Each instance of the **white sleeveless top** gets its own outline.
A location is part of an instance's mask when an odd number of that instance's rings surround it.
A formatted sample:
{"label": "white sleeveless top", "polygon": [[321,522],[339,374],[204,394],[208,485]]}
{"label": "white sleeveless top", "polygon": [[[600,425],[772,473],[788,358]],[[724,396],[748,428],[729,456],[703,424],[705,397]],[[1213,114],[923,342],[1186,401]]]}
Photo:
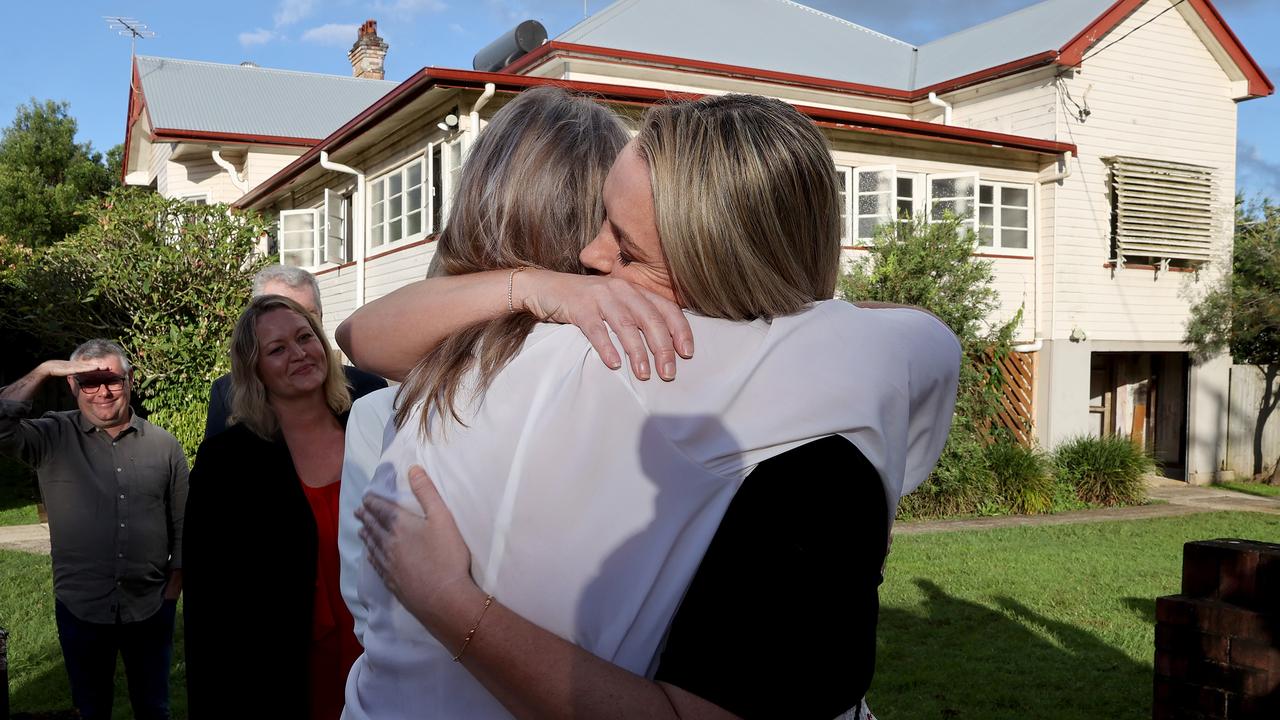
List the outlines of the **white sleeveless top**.
{"label": "white sleeveless top", "polygon": [[[466,425],[447,421],[425,443],[419,432],[419,414],[388,440],[369,489],[422,513],[407,484],[407,469],[415,463],[426,467],[472,553],[472,575],[483,590],[524,618],[635,674],[653,675],[657,652],[675,611],[738,486],[758,463],[813,440],[837,433],[849,439],[879,472],[891,507],[925,479],[939,456],[950,425],[957,387],[960,347],[954,335],[931,315],[908,309],[860,309],[841,301],[825,301],[793,316],[741,324],[689,314],[696,345],[695,358],[680,363],[675,382],[637,381],[629,370],[607,370],[576,327],[541,325],[473,407],[461,412]],[[368,609],[364,648],[347,681],[345,718],[506,718],[509,714],[392,596],[366,562],[357,581],[359,598]]]}

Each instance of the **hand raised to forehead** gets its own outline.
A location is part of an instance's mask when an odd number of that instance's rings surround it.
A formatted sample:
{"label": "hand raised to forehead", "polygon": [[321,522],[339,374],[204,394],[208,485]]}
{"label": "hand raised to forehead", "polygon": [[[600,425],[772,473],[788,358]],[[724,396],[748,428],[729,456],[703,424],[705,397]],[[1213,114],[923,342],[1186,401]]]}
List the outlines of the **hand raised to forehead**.
{"label": "hand raised to forehead", "polygon": [[82,373],[99,372],[109,373],[114,375],[115,371],[109,367],[105,358],[95,358],[91,359],[69,360],[54,360],[48,361],[42,365],[52,377],[65,377]]}

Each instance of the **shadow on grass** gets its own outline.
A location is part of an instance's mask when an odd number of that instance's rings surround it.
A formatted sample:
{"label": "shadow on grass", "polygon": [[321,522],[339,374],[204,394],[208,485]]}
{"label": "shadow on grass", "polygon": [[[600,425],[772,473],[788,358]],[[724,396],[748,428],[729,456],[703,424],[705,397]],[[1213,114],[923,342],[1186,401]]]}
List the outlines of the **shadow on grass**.
{"label": "shadow on grass", "polygon": [[38,500],[38,489],[34,472],[24,464],[10,458],[0,456],[0,513],[7,511],[33,506]]}
{"label": "shadow on grass", "polygon": [[1136,616],[1145,623],[1154,626],[1156,621],[1155,598],[1127,597],[1122,599],[1123,604],[1134,612]]}
{"label": "shadow on grass", "polygon": [[1008,597],[994,597],[995,608],[948,595],[938,584],[917,578],[914,582],[924,595],[924,603],[912,609],[889,608],[881,609],[876,677],[867,698],[874,712],[899,720],[910,718],[1052,719],[1085,718],[1149,718],[1152,689],[1151,667],[1136,662],[1089,631],[1047,617]]}

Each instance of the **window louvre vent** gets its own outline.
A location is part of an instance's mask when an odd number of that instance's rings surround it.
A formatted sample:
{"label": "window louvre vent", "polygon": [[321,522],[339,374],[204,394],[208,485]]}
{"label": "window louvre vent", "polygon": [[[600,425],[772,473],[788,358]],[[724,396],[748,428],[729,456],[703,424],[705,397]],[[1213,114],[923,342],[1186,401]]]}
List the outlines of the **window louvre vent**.
{"label": "window louvre vent", "polygon": [[1220,224],[1214,210],[1212,168],[1171,162],[1117,156],[1102,159],[1110,166],[1112,198],[1114,247],[1117,258],[1121,262],[1144,258],[1202,263],[1211,260],[1214,239]]}

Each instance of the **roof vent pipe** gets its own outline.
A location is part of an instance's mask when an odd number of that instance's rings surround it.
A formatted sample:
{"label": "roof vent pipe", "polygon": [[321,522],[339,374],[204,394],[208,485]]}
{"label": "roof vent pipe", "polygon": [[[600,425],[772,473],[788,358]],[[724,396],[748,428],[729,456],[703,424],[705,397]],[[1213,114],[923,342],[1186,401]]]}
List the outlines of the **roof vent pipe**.
{"label": "roof vent pipe", "polygon": [[498,38],[479,51],[473,58],[473,69],[482,72],[497,72],[508,66],[524,55],[539,47],[547,38],[547,32],[542,24],[534,20],[526,20]]}
{"label": "roof vent pipe", "polygon": [[928,93],[928,99],[931,104],[943,108],[943,124],[948,126],[952,124],[952,105],[949,103],[940,99],[935,92]]}

